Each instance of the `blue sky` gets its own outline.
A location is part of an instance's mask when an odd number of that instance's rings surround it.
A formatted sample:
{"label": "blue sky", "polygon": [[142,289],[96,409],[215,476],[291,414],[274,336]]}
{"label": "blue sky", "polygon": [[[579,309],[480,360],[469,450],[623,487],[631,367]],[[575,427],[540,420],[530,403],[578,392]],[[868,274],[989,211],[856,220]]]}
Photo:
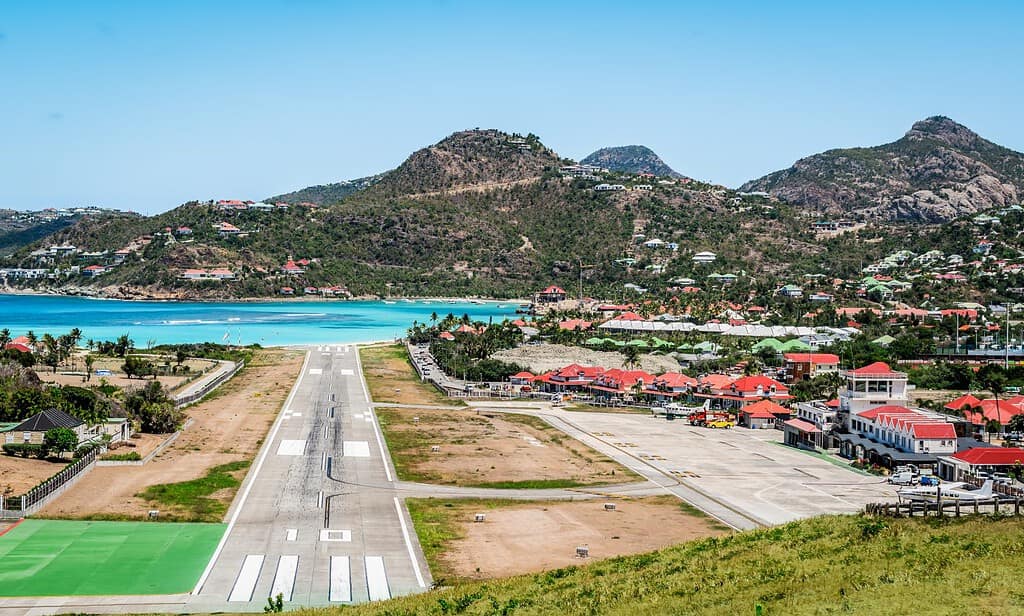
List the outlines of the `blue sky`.
{"label": "blue sky", "polygon": [[372,174],[398,165],[409,153],[463,128],[484,127],[535,133],[562,155],[579,159],[598,147],[639,143],[650,146],[681,173],[730,186],[789,165],[797,158],[832,147],[879,144],[897,139],[916,119],[945,114],[1004,146],[1024,151],[1024,122],[1020,121],[1024,82],[1019,31],[1024,3],[912,2],[496,2],[450,0],[431,2],[192,2],[172,2],[5,2],[0,19],[0,206],[19,209],[92,204],[156,213],[194,198],[261,198],[309,185]]}

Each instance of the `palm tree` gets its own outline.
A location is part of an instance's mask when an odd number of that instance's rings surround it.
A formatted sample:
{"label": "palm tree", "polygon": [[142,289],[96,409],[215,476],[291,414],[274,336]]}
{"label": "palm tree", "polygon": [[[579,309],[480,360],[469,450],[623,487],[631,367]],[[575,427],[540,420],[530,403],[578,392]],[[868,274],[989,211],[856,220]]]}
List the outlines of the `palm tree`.
{"label": "palm tree", "polygon": [[87,375],[86,380],[89,381],[91,380],[91,375],[93,370],[93,366],[95,361],[95,357],[91,354],[87,354],[84,359],[87,370]]}
{"label": "palm tree", "polygon": [[34,349],[36,344],[38,343],[38,338],[33,330],[29,330],[25,335],[29,346]]}
{"label": "palm tree", "polygon": [[4,348],[12,340],[9,329],[3,328],[0,332],[0,349]]}
{"label": "palm tree", "polygon": [[[997,364],[987,364],[977,372],[977,378],[984,388],[991,392],[995,400],[996,416],[996,420],[999,424],[1001,429],[1002,425],[999,395],[1005,392],[1006,378],[1006,374],[1004,369]],[[989,442],[991,442],[991,430],[989,433]]]}

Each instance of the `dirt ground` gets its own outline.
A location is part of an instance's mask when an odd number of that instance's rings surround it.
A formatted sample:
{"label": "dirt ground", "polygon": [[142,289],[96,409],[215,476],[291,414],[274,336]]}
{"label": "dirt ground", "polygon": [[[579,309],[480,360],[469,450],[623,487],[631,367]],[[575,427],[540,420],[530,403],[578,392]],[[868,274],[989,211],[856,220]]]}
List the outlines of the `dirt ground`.
{"label": "dirt ground", "polygon": [[[439,557],[449,575],[459,578],[480,579],[502,577],[582,564],[592,560],[651,551],[693,539],[723,534],[729,531],[711,520],[684,511],[676,499],[667,496],[633,500],[560,502],[536,503],[482,510],[470,503],[458,503],[452,509],[452,515],[457,516],[458,536]],[[576,557],[577,546],[588,546],[590,556],[586,559]],[[479,512],[486,513],[486,522],[476,524],[472,517]],[[616,511],[605,511],[604,502],[615,502]]]}
{"label": "dirt ground", "polygon": [[108,452],[111,454],[125,454],[133,451],[139,454],[143,458],[148,455],[165,441],[169,435],[163,435],[136,433],[123,446],[116,446]]}
{"label": "dirt ground", "polygon": [[[277,349],[260,350],[240,374],[226,383],[203,402],[188,408],[188,413],[195,421],[173,444],[144,466],[97,467],[71,489],[42,511],[40,516],[67,517],[106,516],[144,517],[150,506],[135,495],[147,486],[191,480],[205,475],[208,469],[221,464],[253,458],[298,375],[303,359],[302,352]],[[231,492],[217,495],[228,501],[235,495]]]}
{"label": "dirt ground", "polygon": [[4,455],[0,455],[0,493],[10,488],[9,495],[21,495],[42,481],[57,473],[65,467],[68,461],[60,462],[53,462],[31,458],[23,458]]}
{"label": "dirt ground", "polygon": [[[49,369],[42,369],[37,366],[36,373],[43,382],[64,385],[82,386],[88,384],[99,384],[102,378],[111,385],[134,388],[144,386],[150,379],[128,379],[122,372],[123,359],[103,357],[98,358],[92,370],[111,370],[114,374],[104,377],[99,377],[93,374],[91,381],[85,382],[84,377],[85,367],[84,360],[78,359],[74,367],[64,366],[58,368],[58,372],[54,373]],[[166,390],[173,392],[179,387],[186,383],[187,376],[160,376],[156,378]],[[196,359],[190,359],[182,364],[188,366],[193,373],[197,373],[203,370],[216,367],[216,363],[208,360]],[[157,357],[152,356],[151,360],[158,364]],[[82,374],[61,374],[72,371]]]}
{"label": "dirt ground", "polygon": [[[410,480],[453,485],[476,485],[506,482],[561,481],[583,484],[628,482],[639,479],[622,466],[535,418],[527,416],[455,410],[378,408],[377,413],[400,474]],[[433,445],[440,447],[439,453],[430,452]]]}
{"label": "dirt ground", "polygon": [[[582,365],[601,366],[607,369],[616,368],[623,368],[624,355],[615,351],[609,352],[556,344],[542,344],[538,345],[525,345],[512,349],[502,350],[492,356],[493,358],[527,367],[531,372],[538,373],[549,371],[574,363]],[[656,374],[680,370],[679,362],[672,357],[661,355],[644,354],[639,357],[640,369]]]}
{"label": "dirt ground", "polygon": [[421,381],[410,364],[403,345],[381,345],[362,348],[360,354],[363,370],[373,402],[412,404],[463,405],[461,401],[450,399],[428,384]]}

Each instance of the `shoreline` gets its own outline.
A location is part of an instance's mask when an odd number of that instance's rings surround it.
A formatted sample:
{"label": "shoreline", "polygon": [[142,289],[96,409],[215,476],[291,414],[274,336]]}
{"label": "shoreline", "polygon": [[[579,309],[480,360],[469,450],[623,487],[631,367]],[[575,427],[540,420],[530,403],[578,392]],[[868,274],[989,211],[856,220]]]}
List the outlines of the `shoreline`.
{"label": "shoreline", "polygon": [[158,298],[154,297],[144,298],[124,298],[82,294],[56,293],[34,290],[13,289],[9,288],[0,289],[0,296],[23,297],[71,298],[103,301],[170,303],[318,303],[341,302],[393,302],[397,304],[406,303],[469,303],[480,302],[484,304],[517,304],[528,303],[532,300],[521,298],[504,298],[461,297],[413,296],[392,299],[375,296],[360,296],[351,298],[298,296],[255,297],[233,298]]}

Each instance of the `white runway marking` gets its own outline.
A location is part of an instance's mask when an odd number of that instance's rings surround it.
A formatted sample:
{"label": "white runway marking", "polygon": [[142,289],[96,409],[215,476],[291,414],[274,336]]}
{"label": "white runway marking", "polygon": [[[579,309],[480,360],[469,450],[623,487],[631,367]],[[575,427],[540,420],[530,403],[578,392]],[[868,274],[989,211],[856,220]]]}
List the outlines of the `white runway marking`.
{"label": "white runway marking", "polygon": [[351,542],[351,530],[342,530],[320,529],[319,540],[322,542]]}
{"label": "white runway marking", "polygon": [[259,575],[264,559],[264,555],[254,555],[250,554],[245,557],[240,571],[228,599],[229,602],[247,602],[251,600]]}
{"label": "white runway marking", "polygon": [[317,500],[317,508],[321,508],[323,507],[324,499],[324,495],[323,491],[319,491],[318,493]]}
{"label": "white runway marking", "polygon": [[286,541],[296,541],[297,535],[297,529],[286,529]]}
{"label": "white runway marking", "polygon": [[334,602],[348,602],[352,601],[352,594],[349,557],[345,556],[332,556],[330,560],[330,574],[329,601]]}
{"label": "white runway marking", "polygon": [[269,597],[276,597],[282,593],[284,601],[291,601],[293,592],[298,561],[298,555],[282,555],[279,560],[272,587]]}
{"label": "white runway marking", "polygon": [[291,416],[296,417],[301,417],[303,413],[299,412],[293,412],[292,411]]}
{"label": "white runway marking", "polygon": [[309,369],[309,374],[312,375],[321,375],[322,373],[322,369],[320,368],[313,368]]}
{"label": "white runway marking", "polygon": [[365,559],[365,565],[369,599],[371,601],[388,600],[391,596],[388,586],[386,573],[384,565],[383,557],[377,556],[367,556]]}
{"label": "white runway marking", "polygon": [[369,457],[369,447],[367,441],[343,441],[343,455],[346,457]]}
{"label": "white runway marking", "polygon": [[303,456],[306,442],[305,440],[291,440],[285,439],[281,441],[277,454],[279,455],[298,456]]}
{"label": "white runway marking", "polygon": [[354,371],[351,369],[341,369],[339,373],[343,376],[354,376]]}
{"label": "white runway marking", "polygon": [[425,588],[426,584],[420,571],[419,563],[416,557],[410,538],[407,526],[405,522],[400,502],[398,497],[394,497],[394,502],[400,523],[402,533],[418,584],[421,588]]}

